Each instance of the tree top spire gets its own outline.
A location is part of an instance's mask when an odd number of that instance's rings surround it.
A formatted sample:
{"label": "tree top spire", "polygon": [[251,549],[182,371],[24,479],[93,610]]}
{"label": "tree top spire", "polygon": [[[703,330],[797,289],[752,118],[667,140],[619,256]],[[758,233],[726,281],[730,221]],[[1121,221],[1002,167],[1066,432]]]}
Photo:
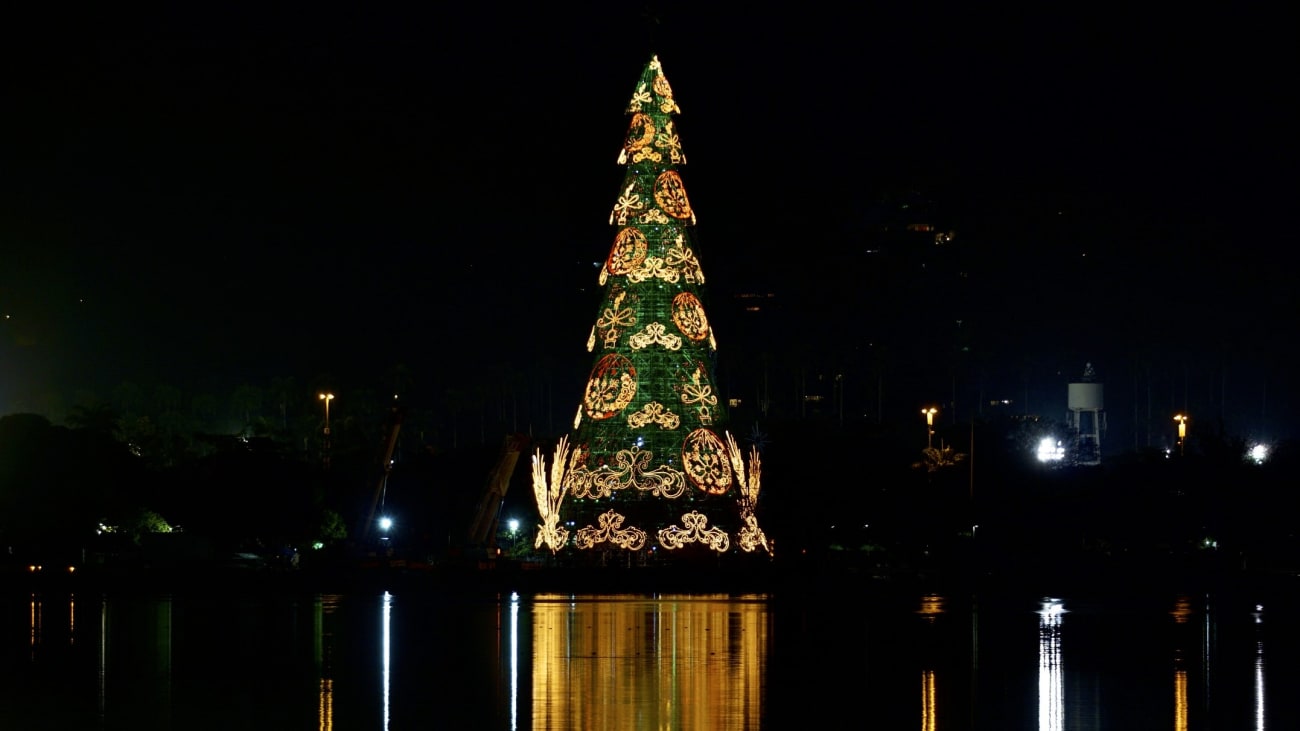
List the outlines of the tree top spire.
{"label": "tree top spire", "polygon": [[665,114],[680,114],[681,111],[674,99],[672,90],[662,70],[662,66],[656,54],[651,59],[644,69],[626,109],[629,114],[640,112],[657,112]]}

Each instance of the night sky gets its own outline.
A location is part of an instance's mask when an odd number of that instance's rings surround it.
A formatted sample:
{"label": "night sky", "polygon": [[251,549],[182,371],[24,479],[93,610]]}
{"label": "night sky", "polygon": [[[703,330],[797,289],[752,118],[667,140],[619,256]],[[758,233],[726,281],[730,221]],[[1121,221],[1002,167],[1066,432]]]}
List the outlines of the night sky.
{"label": "night sky", "polygon": [[[1282,10],[1154,11],[1079,5],[1053,10],[977,6],[958,14],[921,7],[843,10],[826,5],[703,7],[704,3],[611,6],[603,11],[470,3],[397,15],[319,6],[244,14],[194,2],[157,15],[20,15],[3,21],[0,167],[0,414],[67,404],[125,381],[214,390],[281,377],[375,387],[397,362],[411,369],[414,390],[433,394],[498,371],[545,375],[567,421],[590,362],[584,346],[599,300],[595,274],[613,235],[606,219],[623,175],[615,160],[627,125],[623,108],[650,53],[658,53],[683,112],[677,125],[690,161],[682,172],[699,218],[697,245],[709,281],[722,364],[734,353],[799,349],[810,372],[860,362],[882,317],[925,331],[943,314],[913,302],[881,303],[865,292],[866,240],[882,200],[912,190],[933,201],[972,275],[965,327],[978,326],[988,395],[1032,388],[1064,398],[1063,382],[1093,360],[1107,384],[1157,380],[1163,397],[1222,413],[1235,430],[1293,435],[1296,300],[1289,251],[1296,241],[1296,48]],[[781,305],[758,334],[735,313],[735,294],[772,291]]]}

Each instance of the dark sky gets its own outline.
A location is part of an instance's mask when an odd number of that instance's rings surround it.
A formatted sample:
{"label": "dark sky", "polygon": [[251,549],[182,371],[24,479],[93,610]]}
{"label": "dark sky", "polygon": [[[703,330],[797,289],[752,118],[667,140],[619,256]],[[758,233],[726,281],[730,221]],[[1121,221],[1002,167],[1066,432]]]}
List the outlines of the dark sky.
{"label": "dark sky", "polygon": [[[602,11],[485,3],[390,14],[328,6],[244,14],[191,2],[158,15],[23,15],[5,19],[0,132],[0,337],[0,413],[41,402],[40,393],[104,389],[123,380],[166,381],[191,389],[282,377],[371,381],[398,362],[432,385],[457,382],[487,368],[557,367],[575,383],[586,375],[585,339],[597,303],[593,262],[604,258],[611,234],[605,220],[622,175],[615,161],[625,128],[624,105],[649,54],[658,52],[683,112],[678,126],[690,163],[683,172],[699,217],[698,244],[716,301],[764,288],[795,304],[830,280],[845,288],[837,297],[805,300],[853,316],[826,329],[841,338],[865,321],[843,272],[856,266],[873,203],[886,191],[923,190],[958,230],[985,284],[981,313],[1005,352],[1072,367],[1092,351],[1129,379],[1131,354],[1151,332],[1150,348],[1231,366],[1235,379],[1275,379],[1276,414],[1285,412],[1297,309],[1287,251],[1294,245],[1296,52],[1283,12],[1243,9],[1151,11],[1078,5],[1057,9],[980,6],[959,13],[924,7],[842,10],[831,4],[702,6],[706,3],[612,6]],[[789,306],[787,329],[830,316]]]}

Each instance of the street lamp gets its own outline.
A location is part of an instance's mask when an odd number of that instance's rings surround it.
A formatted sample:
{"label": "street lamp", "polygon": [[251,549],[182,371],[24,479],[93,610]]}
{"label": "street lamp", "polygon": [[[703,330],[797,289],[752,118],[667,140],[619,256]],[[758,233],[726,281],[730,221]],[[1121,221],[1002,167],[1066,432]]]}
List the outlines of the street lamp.
{"label": "street lamp", "polygon": [[320,400],[324,401],[324,410],[325,416],[324,429],[324,433],[327,437],[330,433],[329,420],[329,410],[330,402],[336,397],[331,393],[320,393],[318,395]]}
{"label": "street lamp", "polygon": [[1183,456],[1185,449],[1184,445],[1186,434],[1186,424],[1188,417],[1182,414],[1175,415],[1174,420],[1178,422],[1178,442],[1180,449],[1180,456]]}
{"label": "street lamp", "polygon": [[318,393],[319,398],[324,404],[324,411],[325,417],[323,433],[324,463],[327,468],[329,466],[330,456],[330,437],[329,412],[330,402],[335,398],[334,394],[327,392]]}
{"label": "street lamp", "polygon": [[927,429],[927,448],[932,448],[932,437],[934,433],[933,426],[935,413],[936,415],[938,411],[937,407],[929,407],[925,409],[922,409],[921,413],[926,417]]}

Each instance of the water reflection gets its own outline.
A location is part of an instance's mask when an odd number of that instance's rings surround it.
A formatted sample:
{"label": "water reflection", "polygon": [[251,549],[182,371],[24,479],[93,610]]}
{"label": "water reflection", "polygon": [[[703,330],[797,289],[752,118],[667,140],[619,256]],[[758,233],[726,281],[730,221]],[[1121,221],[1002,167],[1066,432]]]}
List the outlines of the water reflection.
{"label": "water reflection", "polygon": [[41,630],[41,623],[42,603],[38,595],[32,593],[30,603],[30,635],[31,657],[35,660],[36,652],[36,648],[40,640]]}
{"label": "water reflection", "polygon": [[[1188,673],[1182,648],[1176,646],[1174,650],[1174,731],[1188,731]],[[1188,596],[1178,596],[1175,600],[1174,607],[1170,613],[1176,625],[1184,625],[1189,623],[1192,615],[1191,600]]]}
{"label": "water reflection", "polygon": [[[934,659],[930,651],[922,655],[921,686],[921,731],[936,731],[938,717],[936,683],[936,672],[934,666]],[[935,624],[938,616],[944,612],[944,597],[931,594],[922,597],[918,613],[929,626]]]}
{"label": "water reflection", "polygon": [[[171,726],[173,681],[173,604],[170,596],[113,603],[104,598],[100,603],[100,637],[96,646],[97,688],[96,709],[100,724],[105,725],[115,709],[141,714],[143,721],[165,728]],[[130,668],[130,673],[122,673],[123,668]]]}
{"label": "water reflection", "polygon": [[1061,644],[1061,630],[1062,618],[1066,611],[1060,599],[1044,598],[1039,611],[1039,731],[1064,731],[1064,685]]}
{"label": "water reflection", "polygon": [[509,608],[509,706],[510,728],[513,731],[518,728],[519,666],[519,596],[516,592],[510,595]]}
{"label": "water reflection", "polygon": [[382,695],[383,723],[381,728],[385,731],[389,730],[390,714],[391,646],[391,624],[392,602],[393,597],[389,592],[385,591],[382,596],[381,610],[382,622],[382,634],[381,638],[382,654],[382,667],[381,671],[382,685]]}
{"label": "water reflection", "polygon": [[[1265,664],[1262,638],[1257,633],[1254,672],[1254,713],[1256,731],[1263,731],[1265,727],[1265,708],[1264,675]],[[1254,622],[1257,628],[1263,624],[1263,607],[1257,605],[1253,614]]]}
{"label": "water reflection", "polygon": [[335,631],[335,617],[341,597],[334,594],[317,595],[313,602],[313,659],[317,669],[319,683],[318,688],[317,717],[319,731],[332,731],[333,727],[334,693],[333,682],[333,662]]}
{"label": "water reflection", "polygon": [[[42,647],[56,646],[65,640],[68,647],[75,645],[77,631],[76,626],[76,594],[60,595],[50,595],[38,593],[29,593],[27,603],[29,660],[35,661]],[[63,620],[66,616],[66,634]],[[66,601],[66,614],[62,609]]]}
{"label": "water reflection", "polygon": [[766,597],[506,595],[472,599],[428,592],[259,596],[215,592],[156,596],[32,592],[24,588],[0,599],[0,728],[275,729],[481,728],[485,729],[838,728],[845,717],[859,719],[857,727],[956,731],[991,728],[1084,729],[1096,728],[1233,729],[1294,728],[1300,696],[1286,691],[1297,672],[1300,636],[1278,619],[1296,615],[1292,599],[1190,594],[1129,598],[1006,596],[974,598],[955,594],[888,595],[878,602],[851,603],[828,597],[783,602]]}
{"label": "water reflection", "polygon": [[532,722],[533,729],[572,728],[592,729],[639,728],[760,728],[763,708],[765,660],[770,641],[766,607],[761,597],[689,596],[575,598],[561,595],[540,595],[533,605]]}

